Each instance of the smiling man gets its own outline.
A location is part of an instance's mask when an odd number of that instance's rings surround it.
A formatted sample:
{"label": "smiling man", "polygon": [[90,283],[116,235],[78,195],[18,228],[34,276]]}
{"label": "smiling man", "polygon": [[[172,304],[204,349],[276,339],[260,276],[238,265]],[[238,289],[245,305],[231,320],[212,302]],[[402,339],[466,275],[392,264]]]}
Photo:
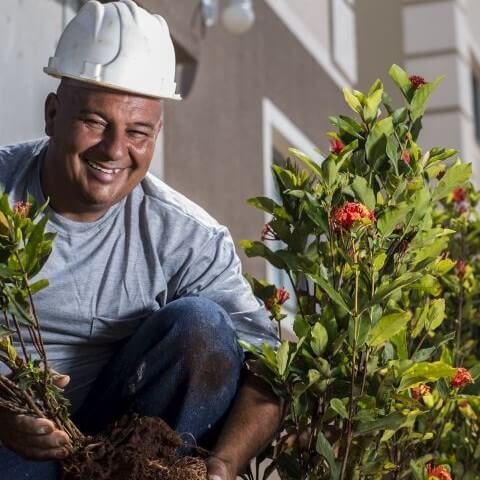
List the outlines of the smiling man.
{"label": "smiling man", "polygon": [[[176,99],[174,78],[175,60],[173,47],[164,18],[147,13],[130,0],[103,4],[90,0],[65,30],[45,72],[62,79],[57,92],[48,95],[45,108],[45,139],[0,148],[0,183],[12,201],[26,200],[29,193],[42,203],[49,197],[49,230],[57,234],[52,254],[40,275],[50,280],[50,287],[36,295],[35,302],[41,322],[47,354],[54,368],[65,375],[58,380],[71,402],[71,413],[85,432],[97,432],[126,412],[162,417],[177,431],[188,433],[213,452],[207,463],[210,479],[232,480],[271,438],[279,424],[279,402],[267,386],[244,370],[239,338],[257,345],[278,341],[263,307],[255,298],[241,274],[240,264],[229,231],[196,205],[147,173],[162,124],[162,99]],[[48,420],[15,415],[0,411],[0,466],[3,479],[57,480],[58,476],[57,460],[65,457],[68,437]]]}

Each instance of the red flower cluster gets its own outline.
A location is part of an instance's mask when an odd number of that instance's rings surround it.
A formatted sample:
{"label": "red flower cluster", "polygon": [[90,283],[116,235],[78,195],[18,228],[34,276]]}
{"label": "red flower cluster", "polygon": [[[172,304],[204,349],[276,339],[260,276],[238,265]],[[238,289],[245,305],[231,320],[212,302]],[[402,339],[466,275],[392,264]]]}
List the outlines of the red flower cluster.
{"label": "red flower cluster", "polygon": [[409,79],[412,85],[416,90],[429,82],[426,82],[424,78],[420,76],[416,75],[413,75],[409,77]]}
{"label": "red flower cluster", "polygon": [[335,226],[346,230],[350,230],[355,222],[365,220],[375,221],[375,216],[374,212],[369,210],[366,206],[360,203],[352,202],[348,202],[342,206],[335,209],[333,213],[333,221]]}
{"label": "red flower cluster", "polygon": [[272,307],[275,305],[281,305],[285,303],[290,297],[290,295],[286,289],[282,287],[276,290],[275,296],[265,301],[265,306],[267,310],[271,311]]}
{"label": "red flower cluster", "polygon": [[446,467],[442,466],[433,467],[430,463],[428,466],[427,464],[427,479],[430,480],[452,480],[450,473]]}
{"label": "red flower cluster", "polygon": [[431,393],[431,387],[425,384],[420,385],[411,389],[412,397],[416,400],[423,396]]}
{"label": "red flower cluster", "polygon": [[463,260],[458,260],[455,268],[457,276],[459,279],[463,279],[465,275],[466,269],[466,262]]}
{"label": "red flower cluster", "polygon": [[408,150],[404,150],[402,153],[402,160],[403,160],[405,164],[409,165],[411,161],[411,159],[410,152]]}
{"label": "red flower cluster", "polygon": [[23,201],[19,201],[17,202],[16,202],[13,208],[13,212],[24,218],[28,216],[31,207],[31,203]]}
{"label": "red flower cluster", "polygon": [[452,378],[450,383],[452,387],[457,388],[459,388],[469,383],[474,383],[473,377],[470,373],[466,368],[461,367],[456,369],[456,372]]}
{"label": "red flower cluster", "polygon": [[261,239],[262,241],[269,240],[277,240],[278,238],[276,234],[269,223],[266,223],[262,229],[261,235]]}
{"label": "red flower cluster", "polygon": [[341,153],[341,152],[345,146],[344,145],[340,140],[336,139],[331,139],[330,142],[330,151],[335,154],[337,155]]}
{"label": "red flower cluster", "polygon": [[459,203],[465,201],[467,194],[467,192],[465,188],[458,188],[453,191],[452,196],[453,200],[455,203]]}

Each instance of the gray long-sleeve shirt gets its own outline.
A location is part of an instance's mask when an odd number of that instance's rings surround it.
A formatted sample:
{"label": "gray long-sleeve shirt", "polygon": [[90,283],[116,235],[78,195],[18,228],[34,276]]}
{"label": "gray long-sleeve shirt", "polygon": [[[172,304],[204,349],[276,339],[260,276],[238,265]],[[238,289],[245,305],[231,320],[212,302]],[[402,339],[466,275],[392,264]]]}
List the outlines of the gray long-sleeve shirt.
{"label": "gray long-sleeve shirt", "polygon": [[[80,405],[95,378],[114,352],[118,342],[131,335],[147,315],[178,297],[195,294],[205,296],[221,305],[229,313],[238,337],[253,344],[276,343],[276,335],[263,306],[253,295],[241,272],[241,266],[228,230],[220,225],[201,208],[151,175],[147,176],[126,198],[113,206],[98,221],[85,223],[71,221],[49,209],[48,230],[57,233],[52,253],[38,278],[48,278],[51,286],[35,295],[34,300],[40,320],[48,357],[56,370],[70,375],[72,379],[66,393],[72,403],[72,412]],[[44,198],[40,183],[40,170],[48,139],[34,141],[0,148],[0,185],[13,202],[26,199],[29,192],[43,204]]]}

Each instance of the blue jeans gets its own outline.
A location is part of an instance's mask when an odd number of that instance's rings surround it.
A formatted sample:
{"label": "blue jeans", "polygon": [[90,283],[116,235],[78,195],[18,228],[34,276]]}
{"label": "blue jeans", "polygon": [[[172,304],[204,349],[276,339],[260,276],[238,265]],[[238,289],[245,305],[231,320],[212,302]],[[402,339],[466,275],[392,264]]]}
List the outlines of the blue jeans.
{"label": "blue jeans", "polygon": [[[236,393],[242,372],[243,353],[238,345],[230,317],[218,304],[201,297],[186,297],[171,302],[144,320],[138,329],[117,352],[100,374],[81,408],[73,418],[85,433],[96,433],[125,413],[133,412],[147,416],[159,416],[178,432],[190,434],[205,448],[211,447]],[[4,448],[0,448],[0,479],[58,480],[59,468],[55,462],[40,462],[28,461]]]}

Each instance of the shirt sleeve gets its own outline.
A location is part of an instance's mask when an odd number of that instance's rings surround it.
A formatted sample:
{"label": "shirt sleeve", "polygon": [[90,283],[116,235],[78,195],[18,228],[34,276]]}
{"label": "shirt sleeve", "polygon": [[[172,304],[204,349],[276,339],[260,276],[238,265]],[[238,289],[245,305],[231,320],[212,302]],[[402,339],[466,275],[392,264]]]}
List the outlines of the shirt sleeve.
{"label": "shirt sleeve", "polygon": [[211,237],[189,265],[183,276],[177,291],[177,297],[192,295],[199,295],[204,296],[215,302],[225,309],[230,316],[238,338],[258,347],[266,343],[276,347],[278,343],[278,336],[275,328],[262,302],[255,297],[249,284],[243,276],[240,259],[236,253],[234,243],[227,229],[223,226]]}

